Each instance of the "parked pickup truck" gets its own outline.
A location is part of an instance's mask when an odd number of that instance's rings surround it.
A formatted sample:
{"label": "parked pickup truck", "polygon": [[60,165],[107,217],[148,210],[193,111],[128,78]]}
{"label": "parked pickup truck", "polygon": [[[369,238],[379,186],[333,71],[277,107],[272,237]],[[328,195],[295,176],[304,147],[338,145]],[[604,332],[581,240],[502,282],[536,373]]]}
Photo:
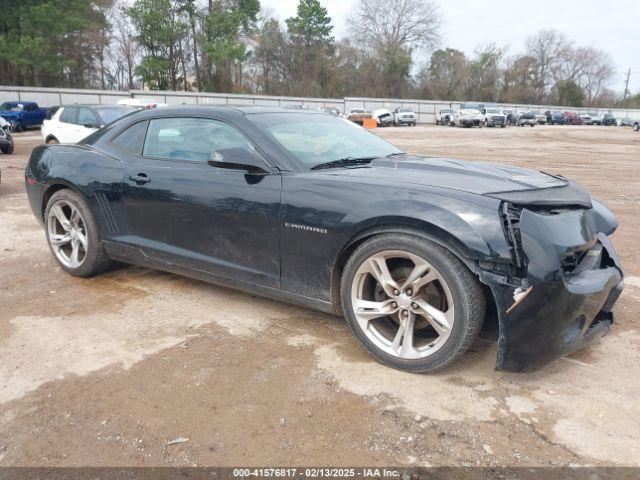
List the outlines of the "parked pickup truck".
{"label": "parked pickup truck", "polygon": [[484,119],[482,114],[479,109],[471,108],[462,108],[456,111],[450,121],[450,126],[471,127],[475,126],[479,127],[483,126]]}
{"label": "parked pickup truck", "polygon": [[13,101],[15,102],[6,102],[0,105],[0,115],[10,123],[12,131],[20,131],[30,127],[36,127],[41,126],[47,115],[47,110],[39,107],[37,103],[31,102]]}
{"label": "parked pickup truck", "polygon": [[504,129],[507,125],[507,115],[503,111],[503,110],[497,107],[486,107],[481,110],[484,117],[484,125],[488,127],[495,127],[499,126]]}

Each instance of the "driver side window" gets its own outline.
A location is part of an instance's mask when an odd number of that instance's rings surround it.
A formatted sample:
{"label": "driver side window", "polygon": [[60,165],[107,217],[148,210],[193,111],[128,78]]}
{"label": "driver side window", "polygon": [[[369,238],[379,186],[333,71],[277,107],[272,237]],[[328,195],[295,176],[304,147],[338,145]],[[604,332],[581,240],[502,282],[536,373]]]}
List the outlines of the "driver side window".
{"label": "driver side window", "polygon": [[235,128],[225,123],[211,119],[195,118],[161,118],[150,121],[145,141],[143,155],[150,157],[205,162],[215,159],[216,152],[224,156],[226,152],[233,152],[236,156],[245,154],[249,157],[255,155],[253,146],[243,134]]}

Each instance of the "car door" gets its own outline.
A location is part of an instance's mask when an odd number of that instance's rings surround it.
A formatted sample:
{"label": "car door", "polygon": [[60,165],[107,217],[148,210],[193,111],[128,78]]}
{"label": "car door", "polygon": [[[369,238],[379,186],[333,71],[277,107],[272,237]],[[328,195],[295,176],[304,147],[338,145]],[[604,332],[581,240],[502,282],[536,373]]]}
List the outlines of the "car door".
{"label": "car door", "polygon": [[[123,182],[123,205],[128,227],[133,242],[139,245],[147,256],[163,262],[203,271],[226,278],[273,287],[280,287],[279,223],[281,195],[281,178],[279,172],[271,167],[250,140],[234,126],[219,120],[204,118],[175,117],[150,119],[142,155],[130,158]],[[217,167],[221,159],[232,160],[236,164],[262,165],[266,171],[262,174],[251,174],[244,170]]]}
{"label": "car door", "polygon": [[38,108],[36,104],[26,104],[24,108],[24,119],[23,126],[33,126],[37,124],[38,116],[37,112]]}

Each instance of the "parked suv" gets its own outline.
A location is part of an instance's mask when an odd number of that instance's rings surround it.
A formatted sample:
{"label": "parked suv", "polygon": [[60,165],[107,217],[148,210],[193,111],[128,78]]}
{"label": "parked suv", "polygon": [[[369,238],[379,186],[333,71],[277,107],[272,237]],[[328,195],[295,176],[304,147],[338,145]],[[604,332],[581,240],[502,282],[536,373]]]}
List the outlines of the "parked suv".
{"label": "parked suv", "polygon": [[603,117],[603,115],[596,112],[590,112],[591,121],[591,125],[602,125]]}
{"label": "parked suv", "polygon": [[536,116],[533,112],[526,112],[519,117],[517,121],[517,125],[520,126],[525,126],[527,125],[533,127],[538,123]]}
{"label": "parked suv", "polygon": [[95,131],[127,114],[137,111],[136,107],[119,105],[70,105],[57,107],[51,110],[50,118],[44,121],[42,128],[42,135],[45,143],[77,143]]}
{"label": "parked suv", "polygon": [[528,113],[532,113],[535,117],[538,124],[545,124],[547,121],[547,116],[543,113],[538,110],[536,111],[531,111]]}
{"label": "parked suv", "polygon": [[615,117],[612,113],[607,113],[603,115],[602,124],[602,125],[607,126],[617,126],[617,121]]}
{"label": "parked suv", "polygon": [[558,111],[548,111],[546,112],[547,124],[554,125],[563,125],[567,122],[566,121],[565,117],[562,112]]}

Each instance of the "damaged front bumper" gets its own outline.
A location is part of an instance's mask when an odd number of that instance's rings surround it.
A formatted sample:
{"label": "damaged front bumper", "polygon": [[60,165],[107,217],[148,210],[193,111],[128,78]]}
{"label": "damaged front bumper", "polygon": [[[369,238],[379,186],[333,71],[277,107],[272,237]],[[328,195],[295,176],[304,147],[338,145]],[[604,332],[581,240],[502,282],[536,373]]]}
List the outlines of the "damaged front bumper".
{"label": "damaged front bumper", "polygon": [[480,279],[492,289],[498,313],[499,333],[496,369],[517,372],[533,371],[558,358],[589,344],[607,332],[613,321],[612,309],[623,289],[623,274],[617,254],[607,237],[617,226],[615,218],[603,205],[594,201],[594,208],[571,210],[555,213],[549,211],[539,212],[523,209],[507,216],[507,235],[513,244],[515,263],[519,265],[519,275],[500,274],[493,271],[483,271]]}

